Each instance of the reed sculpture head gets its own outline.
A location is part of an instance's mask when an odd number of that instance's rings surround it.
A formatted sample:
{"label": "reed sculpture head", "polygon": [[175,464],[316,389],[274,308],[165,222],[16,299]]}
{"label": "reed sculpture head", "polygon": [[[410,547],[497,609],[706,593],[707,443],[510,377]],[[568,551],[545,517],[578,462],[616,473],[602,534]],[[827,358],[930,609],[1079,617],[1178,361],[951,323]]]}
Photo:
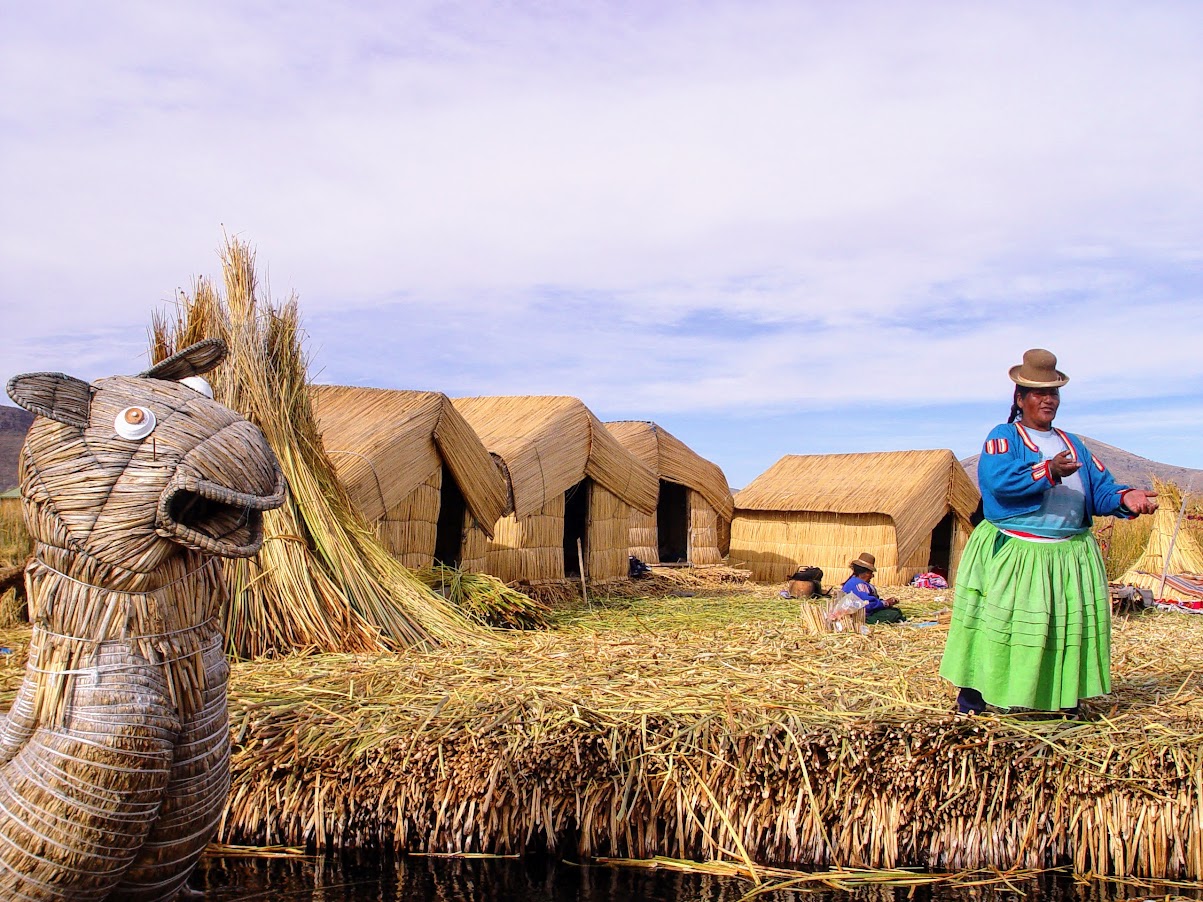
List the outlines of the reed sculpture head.
{"label": "reed sculpture head", "polygon": [[113,376],[90,383],[61,373],[32,373],[14,377],[7,385],[12,400],[39,416],[31,426],[20,459],[20,477],[30,528],[37,541],[89,555],[101,563],[140,572],[152,571],[181,547],[226,557],[252,556],[262,544],[262,511],[281,506],[285,486],[274,455],[258,428],[210,397],[200,376],[217,366],[225,356],[225,345],[215,338],[192,345],[137,376]]}
{"label": "reed sculpture head", "polygon": [[39,415],[28,431],[19,464],[25,518],[37,550],[25,570],[32,634],[24,679],[7,717],[0,718],[0,897],[43,900],[113,899],[164,902],[177,896],[216,830],[228,794],[230,745],[226,700],[229,670],[223,651],[221,608],[228,596],[223,571],[214,557],[251,557],[263,542],[262,512],[283,505],[285,486],[276,457],[258,427],[213,400],[201,376],[223,360],[225,344],[209,340],[197,343],[135,377],[115,376],[89,383],[60,373],[30,373],[10,379],[7,391],[18,404]]}

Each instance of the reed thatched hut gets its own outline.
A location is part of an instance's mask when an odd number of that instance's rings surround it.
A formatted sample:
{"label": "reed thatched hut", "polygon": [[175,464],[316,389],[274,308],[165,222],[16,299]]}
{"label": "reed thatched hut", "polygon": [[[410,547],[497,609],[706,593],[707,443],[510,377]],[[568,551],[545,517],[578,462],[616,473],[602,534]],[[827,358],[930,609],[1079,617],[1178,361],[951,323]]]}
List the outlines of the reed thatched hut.
{"label": "reed thatched hut", "polygon": [[617,421],[605,423],[606,427],[624,447],[656,474],[659,480],[659,498],[655,512],[649,515],[632,510],[629,533],[630,553],[647,563],[689,563],[697,565],[721,564],[729,546],[733,499],[727,480],[721,468],[702,457],[660,426],[649,421]]}
{"label": "reed thatched hut", "polygon": [[732,565],[751,569],[754,579],[768,582],[783,580],[799,565],[820,566],[832,583],[848,574],[848,562],[863,550],[874,554],[879,567],[875,581],[880,585],[905,585],[917,572],[944,571],[952,578],[971,529],[970,518],[981,496],[950,450],[932,450],[825,455],[787,455],[735,496],[730,557]]}
{"label": "reed thatched hut", "polygon": [[491,537],[494,523],[503,516],[507,507],[507,488],[502,474],[481,441],[445,395],[437,392],[338,386],[313,386],[310,391],[323,446],[358,512],[368,521],[375,524],[381,541],[407,568],[423,568],[437,561],[454,567],[462,564],[466,533],[473,527]]}
{"label": "reed thatched hut", "polygon": [[496,524],[492,540],[481,530],[469,530],[462,567],[495,575],[505,581],[546,582],[581,576],[598,581],[627,576],[629,515],[632,509],[650,514],[656,510],[658,483],[656,475],[622,446],[579,399],[560,396],[503,396],[454,399],[453,403],[500,464],[508,479],[511,503],[508,514]]}

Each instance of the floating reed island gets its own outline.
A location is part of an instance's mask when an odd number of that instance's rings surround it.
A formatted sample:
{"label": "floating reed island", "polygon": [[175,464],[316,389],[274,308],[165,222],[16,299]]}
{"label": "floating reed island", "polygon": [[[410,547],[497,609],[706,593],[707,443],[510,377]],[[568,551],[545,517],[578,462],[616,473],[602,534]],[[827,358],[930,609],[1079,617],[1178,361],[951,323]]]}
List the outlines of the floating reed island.
{"label": "floating reed island", "polygon": [[[1079,873],[1199,880],[1203,875],[1203,619],[1155,610],[1116,618],[1113,695],[1091,702],[1084,721],[1013,715],[963,719],[951,716],[952,690],[936,676],[945,633],[938,627],[881,626],[868,633],[813,633],[803,626],[798,603],[747,588],[680,597],[595,600],[593,609],[557,613],[552,631],[498,633],[486,644],[387,654],[321,654],[233,664],[230,695],[233,786],[219,836],[230,843],[303,845],[318,849],[374,848],[449,853],[551,851],[560,855],[681,859],[840,867],[1025,868],[1070,865]],[[904,610],[919,618],[946,603],[940,592],[901,589]],[[0,671],[10,695],[21,671],[13,665]],[[5,632],[0,640],[21,655],[20,637]]]}

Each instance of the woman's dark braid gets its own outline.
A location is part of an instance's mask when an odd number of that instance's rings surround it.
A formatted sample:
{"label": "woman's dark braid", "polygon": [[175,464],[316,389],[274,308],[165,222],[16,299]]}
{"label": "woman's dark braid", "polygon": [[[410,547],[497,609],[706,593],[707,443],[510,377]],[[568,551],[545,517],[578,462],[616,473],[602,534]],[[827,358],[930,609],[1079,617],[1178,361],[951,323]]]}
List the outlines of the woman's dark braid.
{"label": "woman's dark braid", "polygon": [[1017,385],[1013,398],[1013,402],[1011,408],[1010,415],[1007,421],[1008,424],[1013,423],[1020,415],[1021,410],[1019,402],[1022,397],[1027,394],[1027,389]]}

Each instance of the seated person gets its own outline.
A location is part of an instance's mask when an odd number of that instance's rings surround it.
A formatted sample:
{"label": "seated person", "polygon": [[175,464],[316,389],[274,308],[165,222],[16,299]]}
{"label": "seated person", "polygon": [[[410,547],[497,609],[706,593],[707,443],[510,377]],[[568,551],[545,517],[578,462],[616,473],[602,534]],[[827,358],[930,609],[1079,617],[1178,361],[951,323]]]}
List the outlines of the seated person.
{"label": "seated person", "polygon": [[896,608],[897,598],[882,599],[871,582],[875,573],[875,555],[864,551],[859,557],[849,563],[853,573],[841,587],[844,593],[853,595],[868,602],[864,609],[867,624],[894,623],[905,621],[906,617]]}

